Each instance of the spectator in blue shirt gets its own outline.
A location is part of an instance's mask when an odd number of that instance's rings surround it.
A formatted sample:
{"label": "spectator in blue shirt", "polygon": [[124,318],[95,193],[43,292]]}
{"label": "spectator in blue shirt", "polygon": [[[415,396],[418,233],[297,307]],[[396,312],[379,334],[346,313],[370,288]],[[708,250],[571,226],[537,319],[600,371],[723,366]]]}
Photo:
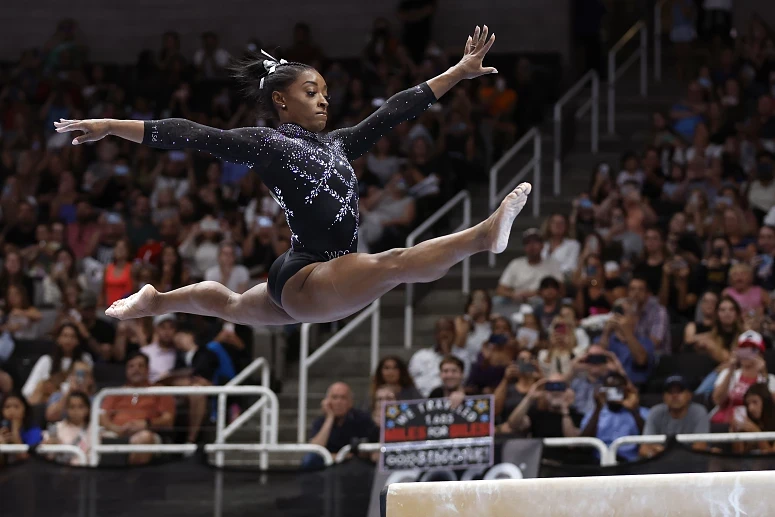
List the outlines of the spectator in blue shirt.
{"label": "spectator in blue shirt", "polygon": [[[368,413],[357,409],[353,408],[353,396],[350,388],[345,382],[337,382],[329,386],[325,397],[321,403],[323,414],[313,422],[311,432],[312,436],[309,443],[323,446],[335,455],[343,446],[351,444],[352,440],[358,438],[365,438],[372,441],[378,440],[379,430]],[[322,458],[314,454],[307,454],[302,461],[302,468],[311,468],[323,466]]]}
{"label": "spectator in blue shirt", "polygon": [[[609,446],[618,438],[625,436],[641,435],[644,427],[644,419],[647,413],[639,407],[639,397],[637,391],[621,373],[611,372],[606,377],[595,399],[596,405],[595,411],[586,415],[581,424],[582,431],[581,436],[596,437]],[[638,446],[633,444],[620,447],[617,455],[628,461],[635,461],[638,457]]]}
{"label": "spectator in blue shirt", "polygon": [[[38,445],[42,439],[41,429],[33,423],[33,417],[31,409],[26,399],[21,394],[12,393],[4,397],[0,422],[0,444],[25,444],[31,447]],[[9,458],[23,459],[27,457],[27,453],[15,455],[0,455],[0,466]]]}
{"label": "spectator in blue shirt", "polygon": [[629,299],[621,299],[616,302],[613,309],[611,318],[606,324],[598,342],[602,346],[614,354],[620,361],[629,380],[637,386],[642,386],[647,380],[655,364],[655,356],[654,345],[647,336],[638,335],[635,330],[635,320],[634,305]]}

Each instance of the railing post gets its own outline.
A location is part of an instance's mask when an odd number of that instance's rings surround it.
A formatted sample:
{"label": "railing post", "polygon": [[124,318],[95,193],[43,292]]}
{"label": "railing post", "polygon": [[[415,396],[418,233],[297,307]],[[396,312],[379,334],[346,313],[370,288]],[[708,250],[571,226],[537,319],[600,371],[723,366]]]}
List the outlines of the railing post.
{"label": "railing post", "polygon": [[661,18],[662,14],[662,3],[661,0],[656,2],[654,12],[654,73],[656,81],[661,83],[662,73],[662,22]]}
{"label": "railing post", "polygon": [[[216,427],[216,443],[221,444],[226,443],[223,434],[225,426],[226,414],[226,394],[219,394],[217,400]],[[224,464],[224,451],[220,451],[216,453],[216,466],[222,468]]]}
{"label": "railing post", "polygon": [[592,79],[592,95],[591,118],[591,152],[597,154],[599,150],[599,135],[600,131],[599,116],[599,96],[600,80],[598,72],[594,72]]}
{"label": "railing post", "polygon": [[542,158],[541,154],[542,148],[542,139],[540,131],[536,130],[534,138],[534,183],[533,187],[536,191],[530,193],[532,194],[531,198],[533,202],[533,217],[539,217],[540,213],[541,191],[541,170]]}
{"label": "railing post", "polygon": [[[488,204],[489,209],[488,213],[492,213],[495,208],[495,200],[497,188],[497,168],[493,167],[490,172],[490,174]],[[495,254],[491,252],[488,252],[488,264],[490,268],[494,267],[496,262],[495,259]]]}
{"label": "railing post", "polygon": [[640,53],[641,51],[640,60],[640,93],[642,97],[646,97],[648,90],[648,74],[647,70],[648,64],[648,30],[645,22],[640,31]]}
{"label": "railing post", "polygon": [[409,350],[412,348],[413,328],[413,293],[414,287],[412,283],[405,284],[405,296],[404,319],[404,341],[405,349]]}
{"label": "railing post", "polygon": [[308,368],[307,359],[309,355],[309,336],[311,324],[307,323],[303,323],[301,327],[300,344],[299,377],[299,387],[298,414],[297,443],[306,443],[306,417],[308,389]]}
{"label": "railing post", "polygon": [[[470,256],[468,256],[463,260],[462,269],[462,291],[465,295],[470,293]],[[471,228],[471,203],[470,194],[467,193],[465,197],[463,206],[464,210],[463,215],[464,228]]]}
{"label": "railing post", "polygon": [[379,298],[373,302],[373,312],[371,318],[371,346],[370,369],[370,373],[375,372],[378,364],[379,358],[380,325],[380,318],[381,300]]}
{"label": "railing post", "polygon": [[608,131],[609,135],[615,135],[615,86],[616,80],[615,57],[615,51],[610,51],[608,55],[608,111],[607,115],[608,119]]}
{"label": "railing post", "polygon": [[[260,435],[262,444],[274,444],[274,441],[272,437],[272,430],[268,425],[268,410],[266,404],[262,409],[260,419],[261,431]],[[261,375],[262,379],[262,386],[268,389],[271,389],[271,378],[268,363],[264,362],[262,366],[262,371]],[[260,470],[268,470],[268,453],[263,451],[260,455]]]}
{"label": "railing post", "polygon": [[554,153],[553,162],[554,174],[553,178],[554,188],[554,195],[559,196],[561,191],[560,188],[562,145],[562,108],[559,103],[554,106]]}

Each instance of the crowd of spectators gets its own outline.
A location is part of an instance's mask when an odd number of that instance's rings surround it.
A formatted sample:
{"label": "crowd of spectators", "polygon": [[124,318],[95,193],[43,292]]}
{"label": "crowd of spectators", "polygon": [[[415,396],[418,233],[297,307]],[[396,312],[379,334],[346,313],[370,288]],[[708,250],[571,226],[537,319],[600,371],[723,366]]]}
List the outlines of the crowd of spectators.
{"label": "crowd of spectators", "polygon": [[[640,148],[624,152],[619,163],[600,163],[591,174],[588,189],[575,200],[569,213],[551,214],[540,228],[527,229],[522,235],[525,255],[508,263],[493,293],[474,289],[461,316],[438,319],[434,345],[416,351],[407,364],[394,357],[374,371],[372,392],[392,391],[399,401],[415,387],[422,396],[449,396],[453,405],[464,395],[493,394],[498,434],[539,437],[598,437],[608,445],[621,435],[775,431],[775,351],[775,302],[775,34],[758,18],[734,39],[716,26],[729,22],[722,14],[708,22],[709,45],[691,44],[677,47],[677,75],[686,82],[686,95],[665,112],[654,112],[650,135]],[[663,446],[621,447],[620,459],[633,460],[659,453]],[[763,441],[731,446],[733,452],[772,452],[775,442]],[[676,2],[676,25],[696,18],[685,13],[695,2]],[[564,450],[561,461],[584,460]],[[401,371],[400,382],[387,373]],[[693,447],[708,450],[704,442]],[[687,61],[683,52],[694,52]],[[677,25],[671,33],[675,44]]]}

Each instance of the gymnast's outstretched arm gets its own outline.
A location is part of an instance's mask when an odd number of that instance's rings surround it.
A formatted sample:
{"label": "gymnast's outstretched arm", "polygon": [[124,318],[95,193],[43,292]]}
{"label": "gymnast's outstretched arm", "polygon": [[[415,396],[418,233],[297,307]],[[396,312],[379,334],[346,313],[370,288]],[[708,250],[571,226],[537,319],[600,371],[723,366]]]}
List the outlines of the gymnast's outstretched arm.
{"label": "gymnast's outstretched arm", "polygon": [[483,59],[496,39],[494,34],[488,38],[488,29],[485,25],[482,30],[477,26],[473,36],[468,38],[463,57],[458,63],[443,73],[419,85],[394,95],[383,104],[377,111],[355,126],[334,131],[330,135],[341,142],[349,159],[353,160],[369,151],[374,144],[394,127],[403,122],[417,117],[460,81],[498,72],[495,68],[482,66]]}

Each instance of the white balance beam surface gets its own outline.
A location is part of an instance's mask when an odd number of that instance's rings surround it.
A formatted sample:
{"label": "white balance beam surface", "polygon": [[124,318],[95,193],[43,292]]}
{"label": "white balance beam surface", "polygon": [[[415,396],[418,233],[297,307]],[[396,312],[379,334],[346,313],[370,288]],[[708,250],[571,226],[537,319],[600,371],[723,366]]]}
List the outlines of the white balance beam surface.
{"label": "white balance beam surface", "polygon": [[775,515],[775,472],[771,471],[689,474],[641,475],[600,477],[409,483],[393,483],[383,493],[383,517],[713,517],[763,517]]}

